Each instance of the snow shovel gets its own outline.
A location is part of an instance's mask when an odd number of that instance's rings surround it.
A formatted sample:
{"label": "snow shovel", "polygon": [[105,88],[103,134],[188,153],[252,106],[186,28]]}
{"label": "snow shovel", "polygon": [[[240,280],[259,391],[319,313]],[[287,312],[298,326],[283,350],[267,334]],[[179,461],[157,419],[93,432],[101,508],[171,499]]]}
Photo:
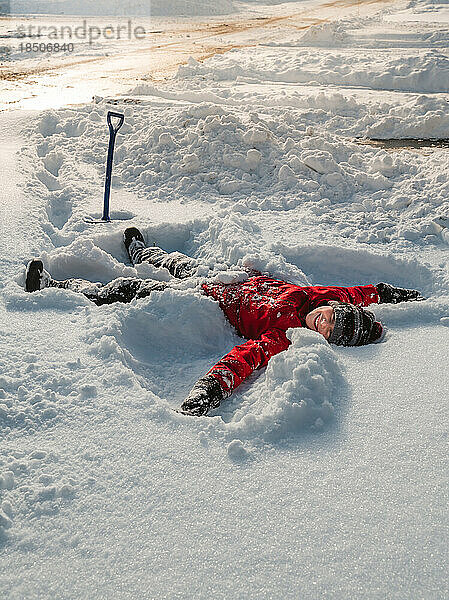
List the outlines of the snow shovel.
{"label": "snow shovel", "polygon": [[[106,223],[111,221],[109,214],[109,203],[111,186],[113,158],[116,136],[124,121],[124,114],[109,111],[107,115],[107,121],[110,134],[107,161],[105,185],[103,215],[101,220],[95,220],[86,216],[85,221],[89,223]],[[115,124],[112,122],[112,118],[117,118],[118,120]]]}

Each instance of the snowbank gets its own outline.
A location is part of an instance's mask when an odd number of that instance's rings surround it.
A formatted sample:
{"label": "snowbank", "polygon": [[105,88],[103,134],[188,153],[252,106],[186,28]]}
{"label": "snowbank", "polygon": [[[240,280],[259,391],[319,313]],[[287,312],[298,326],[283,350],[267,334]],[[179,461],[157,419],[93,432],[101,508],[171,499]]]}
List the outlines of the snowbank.
{"label": "snowbank", "polygon": [[292,342],[288,350],[274,357],[269,363],[265,374],[246,391],[239,400],[238,406],[226,427],[227,433],[239,439],[261,440],[272,443],[306,431],[319,431],[333,420],[336,402],[344,388],[340,365],[337,356],[319,334],[303,330],[289,330],[288,335]]}
{"label": "snowbank", "polygon": [[[365,107],[338,94],[320,94],[309,98],[308,108],[261,107],[257,97],[250,113],[244,112],[241,104],[223,107],[224,99],[218,97],[215,103],[203,101],[203,95],[189,92],[190,103],[170,105],[154,113],[152,102],[162,94],[170,101],[188,97],[186,92],[160,92],[156,87],[138,88],[147,100],[139,106],[125,108],[125,123],[118,136],[114,167],[115,198],[134,192],[140,203],[159,202],[203,203],[215,210],[230,210],[240,216],[257,211],[292,211],[307,207],[309,218],[316,223],[330,218],[339,234],[358,243],[387,243],[391,241],[434,243],[445,242],[445,229],[438,220],[445,212],[447,204],[447,180],[433,166],[433,160],[418,156],[412,161],[408,152],[392,154],[385,150],[363,146],[325,130],[336,126],[348,134],[352,129],[376,137],[404,134],[433,133],[432,124],[448,129],[449,121],[441,100],[420,95],[401,106],[382,106],[383,116],[376,115],[377,105]],[[107,142],[104,123],[109,104],[103,100],[77,110],[48,111],[40,118],[35,150],[30,150],[38,167],[35,180],[30,183],[30,193],[46,194],[46,212],[52,227],[51,237],[65,245],[90,228],[81,219],[100,198]],[[229,264],[245,257],[236,245],[223,252]],[[130,204],[121,204],[114,217],[131,219],[136,213]],[[173,248],[196,251],[197,247],[183,246],[190,235],[184,229],[184,239],[174,240]],[[120,269],[112,264],[103,277],[116,275]],[[148,231],[156,241],[165,242],[164,235]],[[417,164],[428,173],[428,180],[422,180]],[[105,242],[104,250],[114,253],[114,244]],[[200,223],[192,228],[199,233],[205,225]],[[118,261],[127,258],[116,254]],[[296,104],[307,104],[301,98]]]}
{"label": "snowbank", "polygon": [[[437,50],[421,53],[417,56],[384,56],[370,56],[352,51],[350,65],[346,59],[347,55],[324,48],[318,53],[313,49],[304,49],[299,53],[293,49],[289,52],[284,51],[280,56],[278,52],[267,48],[262,56],[259,48],[242,51],[234,58],[232,52],[223,57],[215,58],[205,64],[190,65],[179,68],[179,77],[199,75],[210,77],[217,81],[251,80],[281,82],[292,84],[319,84],[345,86],[359,86],[375,89],[416,92],[445,92],[449,85],[449,58],[442,52]],[[327,29],[323,28],[324,40],[327,44]],[[253,58],[256,53],[262,60],[257,60],[257,67]],[[303,35],[313,39],[314,34],[309,32]],[[320,30],[316,29],[316,35],[319,40]]]}
{"label": "snowbank", "polygon": [[[294,42],[289,42],[293,45],[316,46],[338,46],[343,44],[348,38],[345,27],[339,22],[331,22],[309,27],[301,34],[297,38]],[[278,44],[274,43],[272,44],[275,46]]]}

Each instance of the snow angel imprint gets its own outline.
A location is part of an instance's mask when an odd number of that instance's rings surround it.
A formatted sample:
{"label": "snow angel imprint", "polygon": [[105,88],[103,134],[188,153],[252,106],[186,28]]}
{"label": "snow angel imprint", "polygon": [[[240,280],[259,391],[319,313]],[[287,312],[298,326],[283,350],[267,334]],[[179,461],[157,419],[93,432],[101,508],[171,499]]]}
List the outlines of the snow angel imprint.
{"label": "snow angel imprint", "polygon": [[[346,346],[359,346],[380,341],[383,333],[383,326],[366,306],[377,303],[394,303],[424,299],[418,291],[394,287],[386,283],[348,287],[322,286],[299,286],[252,271],[245,282],[226,284],[205,281],[202,285],[203,293],[216,300],[229,321],[246,341],[236,346],[197,381],[181,406],[181,413],[200,416],[215,408],[257,369],[265,367],[271,357],[287,349],[291,343],[285,333],[289,328],[303,327],[319,332],[329,343]],[[171,284],[148,279],[130,278],[118,278],[105,285],[78,279],[55,281],[45,269],[41,260],[33,258],[27,266],[26,279],[26,291],[33,292],[48,287],[66,288],[83,294],[98,306],[118,302],[127,302],[148,296],[154,291],[164,289]],[[131,261],[135,265],[146,261],[158,267],[165,267],[176,278],[182,279],[196,275],[198,265],[194,259],[178,252],[168,253],[158,247],[147,247],[140,231],[132,226],[124,231],[124,243]]]}

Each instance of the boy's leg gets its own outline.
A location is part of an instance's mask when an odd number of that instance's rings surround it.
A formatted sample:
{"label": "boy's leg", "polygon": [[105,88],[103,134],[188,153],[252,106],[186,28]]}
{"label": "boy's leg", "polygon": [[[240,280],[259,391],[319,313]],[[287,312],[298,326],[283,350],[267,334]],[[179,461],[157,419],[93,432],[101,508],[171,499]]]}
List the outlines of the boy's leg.
{"label": "boy's leg", "polygon": [[177,252],[168,253],[158,247],[146,247],[137,250],[132,258],[133,264],[138,264],[142,262],[148,262],[157,267],[165,267],[175,277],[181,279],[187,278],[196,275],[197,264],[195,260],[181,253]]}
{"label": "boy's leg", "polygon": [[50,287],[66,289],[82,294],[93,302],[97,303],[98,296],[100,291],[103,286],[101,283],[93,283],[85,280],[72,278],[67,280],[59,281],[58,281],[51,278],[47,279],[45,287]]}
{"label": "boy's leg", "polygon": [[167,283],[151,280],[146,280],[135,278],[118,278],[106,284],[94,283],[80,279],[70,279],[63,281],[50,280],[47,287],[56,287],[71,290],[82,294],[97,305],[102,305],[111,304],[116,302],[129,303],[135,298],[143,298],[149,295],[154,291],[161,291],[167,287]]}
{"label": "boy's leg", "polygon": [[131,260],[134,265],[144,262],[148,262],[157,267],[166,267],[172,275],[177,278],[182,279],[196,275],[197,264],[195,260],[181,253],[177,252],[168,253],[158,247],[146,247],[143,237],[139,230],[133,227],[125,230],[124,235],[124,243]]}
{"label": "boy's leg", "polygon": [[118,278],[107,284],[95,283],[80,279],[70,279],[63,281],[59,281],[52,279],[49,273],[44,268],[41,259],[34,259],[29,262],[26,272],[25,289],[29,292],[34,292],[49,287],[53,287],[71,290],[82,294],[97,305],[111,304],[115,302],[120,302],[127,303],[136,298],[144,298],[154,291],[161,291],[167,287],[167,283],[147,279],[147,280],[135,278]]}

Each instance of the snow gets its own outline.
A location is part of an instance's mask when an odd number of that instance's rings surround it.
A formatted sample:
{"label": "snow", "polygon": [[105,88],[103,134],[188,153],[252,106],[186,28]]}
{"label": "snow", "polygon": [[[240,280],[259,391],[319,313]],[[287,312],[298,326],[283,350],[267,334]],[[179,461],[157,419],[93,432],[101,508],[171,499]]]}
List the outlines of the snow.
{"label": "snow", "polygon": [[239,439],[252,440],[259,438],[270,443],[280,441],[291,435],[302,432],[321,430],[325,424],[332,422],[335,409],[335,389],[339,388],[342,382],[341,369],[338,359],[332,352],[326,342],[315,333],[290,329],[288,334],[292,344],[288,350],[274,357],[268,365],[263,383],[255,382],[243,397],[240,407],[236,411],[228,425],[231,434]]}
{"label": "snow", "polygon": [[[366,138],[449,138],[447,99],[447,29],[443,21],[444,4],[425,1],[362,7],[358,15],[338,15],[326,4],[319,12],[330,20],[304,29],[278,25],[252,48],[256,33],[245,34],[243,46],[204,60],[195,54],[165,81],[125,79],[106,94],[97,72],[93,101],[75,105],[52,96],[33,111],[11,105],[1,112],[2,234],[0,421],[2,444],[0,450],[0,596],[7,598],[306,598],[421,598],[437,600],[447,597],[447,424],[449,289],[447,148],[393,150],[365,144]],[[215,303],[200,292],[205,277],[228,283],[244,280],[248,266],[298,284],[348,285],[385,282],[421,290],[426,301],[373,307],[388,329],[382,343],[358,348],[332,347],[318,333],[303,329],[288,330],[292,344],[206,418],[192,418],[175,412],[196,380],[240,340]],[[52,287],[29,295],[23,289],[25,264],[39,255],[54,278],[80,277],[96,283],[134,275],[173,283],[171,287],[133,303],[96,307],[80,294]],[[197,277],[175,282],[168,271],[145,264],[132,267],[121,240],[124,227],[139,226],[148,243],[195,257],[200,265]],[[203,2],[153,4],[164,15],[188,10],[190,16],[236,10],[287,16],[300,3]],[[88,224],[84,216],[100,217],[108,138],[106,111],[124,111],[126,121],[117,138],[109,224]],[[36,92],[41,103],[45,88],[36,72]],[[1,100],[5,108],[11,91],[5,79]],[[22,103],[30,92],[25,83],[17,92]],[[36,59],[17,58],[25,67]],[[89,56],[98,58],[102,45]]]}
{"label": "snow", "polygon": [[447,0],[412,0],[408,3],[407,10],[399,11],[389,16],[389,20],[394,21],[414,21],[422,23],[430,22],[449,23],[449,10],[447,6]]}

